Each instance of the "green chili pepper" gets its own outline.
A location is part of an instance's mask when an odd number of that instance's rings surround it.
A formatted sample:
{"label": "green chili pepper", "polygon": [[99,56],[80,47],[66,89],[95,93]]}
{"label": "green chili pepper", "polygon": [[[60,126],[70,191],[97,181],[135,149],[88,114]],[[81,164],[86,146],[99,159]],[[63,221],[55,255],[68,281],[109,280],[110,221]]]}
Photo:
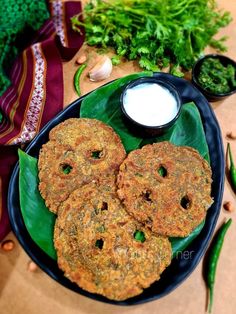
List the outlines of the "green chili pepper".
{"label": "green chili pepper", "polygon": [[80,82],[80,78],[82,73],[87,66],[87,64],[82,64],[77,70],[74,76],[74,86],[76,91],[79,97],[80,95],[81,97]]}
{"label": "green chili pepper", "polygon": [[229,155],[230,163],[230,177],[233,189],[236,191],[236,170],[233,159],[230,145],[228,142],[227,147],[227,151]]}
{"label": "green chili pepper", "polygon": [[227,231],[232,222],[232,219],[229,219],[228,221],[221,226],[216,236],[215,237],[213,244],[211,247],[209,254],[208,264],[207,271],[207,285],[209,289],[209,297],[208,308],[208,312],[211,313],[213,302],[213,292],[215,280],[216,270],[218,261],[223,244],[224,238]]}

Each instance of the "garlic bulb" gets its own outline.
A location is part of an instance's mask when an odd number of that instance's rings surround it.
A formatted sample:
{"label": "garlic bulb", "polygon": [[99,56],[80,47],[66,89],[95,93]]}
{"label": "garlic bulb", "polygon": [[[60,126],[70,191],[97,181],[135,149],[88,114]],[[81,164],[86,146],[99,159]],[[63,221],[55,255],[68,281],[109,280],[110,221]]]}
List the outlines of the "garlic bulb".
{"label": "garlic bulb", "polygon": [[109,77],[112,71],[112,64],[111,59],[107,56],[102,56],[97,63],[89,72],[89,77],[91,81],[100,81],[105,79]]}

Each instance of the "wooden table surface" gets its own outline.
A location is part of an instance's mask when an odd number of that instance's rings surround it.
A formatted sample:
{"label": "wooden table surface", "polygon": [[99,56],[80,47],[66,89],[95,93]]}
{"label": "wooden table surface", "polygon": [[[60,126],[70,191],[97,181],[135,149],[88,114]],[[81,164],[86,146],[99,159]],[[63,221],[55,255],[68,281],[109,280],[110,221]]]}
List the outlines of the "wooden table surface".
{"label": "wooden table surface", "polygon": [[[122,314],[126,313],[133,314],[152,314],[156,313],[167,314],[200,314],[205,312],[206,296],[206,288],[202,276],[202,261],[191,275],[173,292],[161,299],[141,305],[128,307],[113,306],[88,299],[63,287],[53,280],[46,274],[40,270],[33,273],[27,270],[27,265],[30,259],[21,247],[12,233],[5,238],[15,240],[16,246],[14,250],[7,253],[0,250],[0,314],[36,314],[43,313],[48,314],[52,313],[63,314],[89,314],[93,313],[100,314]],[[236,211],[229,213],[222,209],[218,222],[218,226],[227,218],[232,217],[233,223],[227,235],[219,261],[215,286],[215,295],[213,313],[222,314],[231,314],[236,313],[236,300],[234,296],[236,287],[236,248],[235,244],[236,232]],[[226,133],[232,131],[236,133],[236,94],[221,102],[211,103],[219,122],[225,147],[227,142]],[[219,6],[231,12],[234,19],[230,25],[221,31],[219,35],[229,35],[227,43],[228,50],[226,54],[236,61],[236,0],[230,0],[226,1],[218,0]],[[77,67],[75,61],[80,52],[69,62],[64,64],[65,90],[65,104],[67,105],[77,98],[73,86],[73,76]],[[115,68],[109,80],[140,70],[134,63],[127,63]],[[236,197],[226,179],[223,201],[231,201],[236,209]],[[106,82],[94,83],[84,82],[81,86],[83,94]],[[236,140],[231,140],[233,153],[236,159]],[[213,50],[207,49],[207,53]]]}

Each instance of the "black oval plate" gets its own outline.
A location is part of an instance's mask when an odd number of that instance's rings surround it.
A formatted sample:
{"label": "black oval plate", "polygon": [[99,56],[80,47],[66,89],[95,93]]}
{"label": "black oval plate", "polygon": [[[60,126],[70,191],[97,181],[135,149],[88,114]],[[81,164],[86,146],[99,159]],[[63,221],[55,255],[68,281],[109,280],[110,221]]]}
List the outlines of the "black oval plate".
{"label": "black oval plate", "polygon": [[[141,294],[125,301],[113,301],[99,295],[90,293],[83,290],[66,278],[58,267],[56,261],[52,259],[33,242],[25,226],[21,213],[19,199],[19,164],[16,165],[12,175],[9,187],[8,200],[8,205],[10,221],[14,232],[20,243],[31,258],[50,276],[55,280],[64,286],[87,297],[100,301],[112,304],[123,305],[131,305],[138,304],[154,300],[164,296],[173,290],[188,277],[198,264],[206,249],[215,227],[220,211],[223,193],[224,181],[224,171],[225,167],[222,141],[220,129],[214,113],[206,99],[195,87],[185,80],[165,73],[155,73],[155,77],[166,79],[176,86],[182,98],[183,104],[192,101],[197,105],[200,112],[210,153],[211,165],[213,175],[212,196],[214,199],[214,203],[208,211],[204,227],[199,235],[191,244],[187,249],[191,253],[188,259],[180,257],[173,259],[171,264],[163,273],[160,280],[154,283]],[[48,123],[32,141],[27,147],[26,152],[34,157],[38,157],[39,151],[42,145],[48,141],[48,135],[50,130],[59,123],[71,117],[79,117],[79,109],[81,102],[85,95],[74,102]]]}

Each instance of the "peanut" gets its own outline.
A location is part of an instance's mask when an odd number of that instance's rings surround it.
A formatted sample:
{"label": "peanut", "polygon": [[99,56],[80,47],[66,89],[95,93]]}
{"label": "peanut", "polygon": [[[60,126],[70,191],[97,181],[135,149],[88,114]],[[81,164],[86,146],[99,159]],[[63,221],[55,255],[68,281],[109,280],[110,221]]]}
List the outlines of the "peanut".
{"label": "peanut", "polygon": [[223,206],[225,210],[229,212],[233,212],[234,210],[233,204],[229,201],[228,201],[224,203]]}
{"label": "peanut", "polygon": [[14,242],[11,240],[6,240],[2,242],[1,245],[2,250],[8,252],[13,250],[15,246]]}
{"label": "peanut", "polygon": [[87,58],[88,57],[84,54],[80,56],[76,59],[76,63],[78,64],[82,64],[86,62]]}
{"label": "peanut", "polygon": [[236,139],[236,133],[231,131],[232,132],[229,132],[227,133],[227,137],[230,139]]}
{"label": "peanut", "polygon": [[33,261],[29,261],[28,266],[28,271],[33,272],[37,271],[38,267]]}

